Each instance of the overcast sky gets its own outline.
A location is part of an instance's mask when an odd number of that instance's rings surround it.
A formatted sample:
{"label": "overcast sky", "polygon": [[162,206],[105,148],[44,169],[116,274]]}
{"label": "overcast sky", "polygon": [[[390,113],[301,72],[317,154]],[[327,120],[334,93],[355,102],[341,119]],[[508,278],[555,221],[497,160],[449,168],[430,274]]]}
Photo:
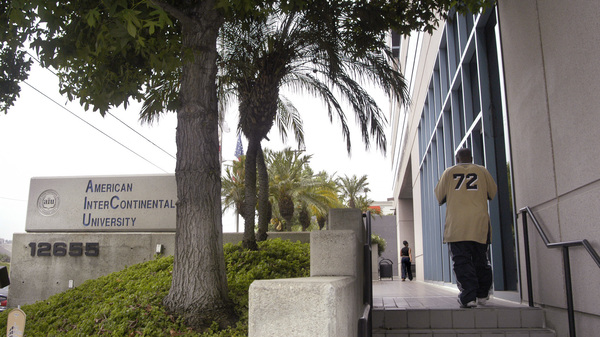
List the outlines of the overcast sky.
{"label": "overcast sky", "polygon": [[[58,81],[55,75],[45,69],[35,68],[26,82],[22,84],[21,97],[6,115],[0,113],[0,159],[0,238],[12,239],[13,232],[25,232],[26,210],[30,178],[36,177],[155,174],[174,173],[176,148],[175,141],[176,115],[164,114],[157,123],[150,125],[138,123],[139,104],[133,104],[126,109],[114,109],[103,118],[98,112],[86,111],[76,102],[69,103],[67,99],[58,94]],[[383,201],[392,196],[392,177],[390,160],[373,147],[366,152],[355,124],[353,112],[348,111],[348,122],[352,127],[352,156],[348,156],[337,119],[330,123],[324,105],[314,98],[295,95],[290,97],[303,117],[306,143],[306,154],[313,154],[310,164],[315,172],[326,170],[329,174],[368,176],[371,200]],[[224,134],[222,146],[224,163],[235,159],[237,112],[231,108],[226,117],[230,130]],[[288,146],[282,143],[278,134],[272,132],[269,136],[271,142],[263,142],[263,147],[279,151],[287,146],[296,147],[296,143],[290,140]],[[236,231],[234,217],[229,214],[223,218],[224,232]],[[378,92],[375,96],[387,117],[389,105],[386,96]],[[248,146],[244,138],[244,149]]]}

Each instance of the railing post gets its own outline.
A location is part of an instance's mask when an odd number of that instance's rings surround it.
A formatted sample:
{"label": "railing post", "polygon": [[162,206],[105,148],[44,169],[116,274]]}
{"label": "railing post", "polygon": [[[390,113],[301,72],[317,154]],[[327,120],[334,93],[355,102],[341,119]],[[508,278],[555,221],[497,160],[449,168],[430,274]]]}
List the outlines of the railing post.
{"label": "railing post", "polygon": [[525,257],[526,273],[526,277],[528,297],[528,301],[529,307],[534,307],[533,295],[533,291],[531,271],[530,251],[529,246],[529,241],[527,223],[527,217],[528,215],[526,211],[522,211],[523,218],[522,223],[523,221],[523,231],[524,243]]}
{"label": "railing post", "polygon": [[533,307],[533,302],[530,261],[529,245],[527,225],[527,215],[529,215],[542,239],[547,248],[562,248],[564,273],[565,277],[565,282],[569,328],[569,337],[576,337],[574,311],[573,297],[569,250],[569,246],[583,246],[600,268],[600,256],[590,244],[587,240],[571,241],[551,243],[529,207],[524,207],[519,211],[523,216],[523,234],[524,240],[528,291],[529,297],[529,306]]}
{"label": "railing post", "polygon": [[371,212],[368,211],[362,216],[366,218],[364,222],[365,228],[365,239],[363,251],[363,259],[364,263],[363,274],[363,295],[364,311],[362,316],[359,320],[359,337],[372,337],[372,310],[373,306],[372,285],[372,274],[371,253],[372,255],[371,246]]}
{"label": "railing post", "polygon": [[569,337],[576,337],[574,311],[573,299],[571,277],[570,260],[569,255],[569,246],[562,246],[563,255],[563,259],[565,278],[565,282],[567,301],[568,320],[569,326]]}

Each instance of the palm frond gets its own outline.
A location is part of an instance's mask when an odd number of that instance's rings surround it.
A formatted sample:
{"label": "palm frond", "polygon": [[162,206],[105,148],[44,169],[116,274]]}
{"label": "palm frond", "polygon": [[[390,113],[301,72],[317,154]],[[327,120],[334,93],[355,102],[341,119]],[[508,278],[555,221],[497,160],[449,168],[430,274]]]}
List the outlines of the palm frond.
{"label": "palm frond", "polygon": [[287,130],[290,129],[294,132],[294,137],[298,145],[298,148],[305,148],[303,123],[302,119],[297,109],[289,99],[284,96],[280,96],[278,103],[278,111],[275,123],[277,125],[281,138],[284,143],[287,141]]}

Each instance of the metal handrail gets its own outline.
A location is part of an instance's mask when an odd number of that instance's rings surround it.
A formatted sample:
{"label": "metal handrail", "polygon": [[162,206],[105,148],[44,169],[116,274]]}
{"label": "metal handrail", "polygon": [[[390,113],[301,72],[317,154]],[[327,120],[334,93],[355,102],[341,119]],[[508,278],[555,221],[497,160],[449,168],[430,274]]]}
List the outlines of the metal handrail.
{"label": "metal handrail", "polygon": [[571,273],[569,253],[569,247],[583,246],[600,268],[600,257],[596,251],[586,239],[574,241],[570,241],[551,243],[532,211],[528,206],[520,209],[519,213],[524,213],[523,220],[523,229],[525,256],[528,296],[529,306],[534,307],[533,299],[530,255],[529,246],[529,240],[527,226],[527,214],[532,219],[533,223],[547,248],[562,248],[565,279],[565,283],[567,300],[567,307],[569,326],[569,337],[576,337],[574,314],[573,295],[572,290]]}
{"label": "metal handrail", "polygon": [[372,255],[371,246],[371,212],[367,211],[363,216],[367,220],[364,222],[365,228],[365,234],[363,250],[363,304],[364,302],[362,315],[358,321],[358,337],[372,337],[372,312],[371,308],[373,307],[372,284],[372,264],[371,253]]}
{"label": "metal handrail", "polygon": [[363,308],[363,312],[361,317],[359,318],[358,327],[358,336],[360,337],[364,337],[371,336],[371,332],[370,321],[369,317],[371,316],[371,306],[367,303],[365,303]]}

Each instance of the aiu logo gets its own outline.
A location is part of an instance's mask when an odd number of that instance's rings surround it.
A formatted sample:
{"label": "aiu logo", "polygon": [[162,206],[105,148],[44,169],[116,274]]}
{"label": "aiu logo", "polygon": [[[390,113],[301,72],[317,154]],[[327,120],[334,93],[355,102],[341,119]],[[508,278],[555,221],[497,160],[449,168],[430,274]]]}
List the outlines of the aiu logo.
{"label": "aiu logo", "polygon": [[40,214],[46,216],[50,216],[55,214],[58,210],[60,202],[59,196],[57,192],[53,190],[47,190],[42,192],[38,198],[37,204]]}

